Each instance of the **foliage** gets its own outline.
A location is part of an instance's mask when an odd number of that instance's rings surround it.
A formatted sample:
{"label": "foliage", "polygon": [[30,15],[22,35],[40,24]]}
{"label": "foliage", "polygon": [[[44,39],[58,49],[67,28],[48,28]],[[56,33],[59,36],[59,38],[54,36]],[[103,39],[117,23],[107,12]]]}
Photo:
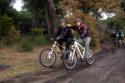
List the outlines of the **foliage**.
{"label": "foliage", "polygon": [[21,52],[32,51],[33,49],[33,44],[32,46],[31,41],[26,40],[28,39],[23,39],[21,40],[20,40],[19,44],[18,44],[16,49]]}
{"label": "foliage", "polygon": [[5,42],[5,44],[13,44],[17,42],[20,38],[20,34],[15,28],[15,26],[12,26],[9,31],[8,34],[7,38],[6,36],[4,40]]}
{"label": "foliage", "polygon": [[32,16],[33,21],[32,22],[33,28],[38,27],[45,27],[46,31],[47,31],[50,37],[55,31],[55,25],[57,25],[57,21],[59,18],[63,18],[63,13],[61,7],[59,3],[60,0],[23,0],[25,3],[24,8],[26,8],[28,12],[30,12]]}
{"label": "foliage", "polygon": [[[40,37],[44,38],[43,37],[43,30],[47,32],[46,37],[49,37],[51,36],[55,29],[55,24],[58,25],[59,19],[65,17],[68,21],[69,23],[73,24],[75,18],[81,18],[85,24],[87,24],[91,29],[93,33],[92,34],[92,47],[99,47],[99,35],[96,29],[96,25],[97,21],[95,18],[100,16],[99,12],[98,11],[101,7],[103,11],[109,12],[113,12],[117,13],[120,11],[121,13],[120,5],[120,1],[116,0],[22,0],[24,1],[24,5],[25,11],[22,11],[18,12],[14,9],[11,6],[13,0],[0,0],[0,38],[6,41],[7,40],[12,42],[18,40],[20,36],[30,34],[30,33],[35,36],[36,36],[35,41],[39,42],[37,44],[43,43],[42,39],[37,41],[36,39]],[[116,28],[116,27],[125,29],[124,28],[124,18],[122,18],[123,16],[121,17],[116,17],[107,21],[108,25],[112,28]],[[121,6],[123,9],[124,11],[124,0],[121,4]],[[23,48],[24,41],[21,45]],[[29,41],[31,41],[32,40],[28,40],[25,42]],[[23,42],[23,41],[24,40],[20,41]],[[29,46],[27,45],[26,45],[27,47]],[[71,15],[66,15],[69,14]]]}
{"label": "foliage", "polygon": [[60,3],[62,10],[63,8],[63,13],[65,14],[65,18],[69,20],[70,21],[76,18],[81,18],[85,24],[87,24],[91,29],[93,31],[92,38],[91,46],[95,48],[99,48],[99,35],[97,30],[96,29],[96,24],[97,20],[94,18],[100,17],[100,13],[98,11],[101,7],[103,11],[110,12],[114,12],[118,13],[117,12],[116,10],[120,10],[120,2],[115,0],[90,0],[92,1],[88,0],[61,0]]}
{"label": "foliage", "polygon": [[48,44],[50,42],[44,37],[40,37],[39,35],[36,39],[32,40],[33,39],[29,36],[23,36],[25,37],[21,37],[19,41],[16,43],[16,47],[17,51],[22,52],[32,51],[34,48],[35,47],[37,46],[38,47],[45,44]]}
{"label": "foliage", "polygon": [[13,26],[13,21],[11,17],[9,17],[6,15],[2,16],[0,18],[0,36],[2,37],[0,37],[4,42],[8,44],[16,42],[20,35],[18,31],[16,30],[14,24]]}
{"label": "foliage", "polygon": [[21,31],[21,34],[26,34],[30,32],[31,31],[32,23],[32,18],[29,12],[25,11],[20,11],[19,13],[18,11],[17,20],[17,26],[18,28],[17,29]]}
{"label": "foliage", "polygon": [[1,16],[0,19],[0,30],[1,36],[7,36],[9,31],[11,27],[12,25],[13,27],[13,22],[12,18],[7,16],[8,15],[3,15],[5,16]]}
{"label": "foliage", "polygon": [[0,15],[4,15],[6,13],[7,7],[8,9],[10,2],[11,4],[11,0],[0,0]]}
{"label": "foliage", "polygon": [[124,28],[125,24],[125,18],[122,16],[118,16],[120,15],[116,16],[113,18],[111,18],[105,21],[105,23],[107,23],[110,28],[116,30],[120,29],[124,29],[125,27]]}
{"label": "foliage", "polygon": [[125,12],[125,0],[124,0],[121,2],[121,6]]}
{"label": "foliage", "polygon": [[96,51],[99,50],[100,50],[99,35],[99,34],[95,29],[91,28],[91,39],[92,37],[90,45],[92,49]]}
{"label": "foliage", "polygon": [[31,34],[34,34],[36,36],[42,36],[42,32],[43,32],[42,28],[32,28],[31,30]]}

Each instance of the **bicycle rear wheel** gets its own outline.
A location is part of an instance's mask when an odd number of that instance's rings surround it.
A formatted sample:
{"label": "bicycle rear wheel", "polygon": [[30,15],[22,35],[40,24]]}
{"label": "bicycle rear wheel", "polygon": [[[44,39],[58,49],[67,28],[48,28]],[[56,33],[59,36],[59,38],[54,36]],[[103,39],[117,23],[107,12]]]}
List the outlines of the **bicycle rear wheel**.
{"label": "bicycle rear wheel", "polygon": [[48,67],[52,66],[55,62],[56,60],[56,56],[55,52],[50,49],[46,49],[42,51],[41,52],[39,58],[40,63],[44,66]]}
{"label": "bicycle rear wheel", "polygon": [[[73,51],[72,50],[68,50],[63,56],[63,60],[64,66],[68,69],[72,69],[76,66],[77,62],[76,52],[73,56],[72,53],[73,55]],[[72,56],[72,57],[71,58],[71,56]]]}

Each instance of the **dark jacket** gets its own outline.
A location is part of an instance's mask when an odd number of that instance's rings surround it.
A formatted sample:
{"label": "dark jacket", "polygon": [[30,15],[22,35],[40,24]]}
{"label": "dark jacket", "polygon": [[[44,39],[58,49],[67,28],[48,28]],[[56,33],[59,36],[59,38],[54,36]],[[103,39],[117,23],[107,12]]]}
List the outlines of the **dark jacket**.
{"label": "dark jacket", "polygon": [[111,33],[110,36],[111,39],[115,39],[116,38],[116,34],[115,33]]}
{"label": "dark jacket", "polygon": [[73,38],[74,36],[72,33],[71,29],[69,28],[71,27],[65,26],[63,28],[60,26],[57,31],[55,35],[55,38],[60,36],[63,40],[64,39]]}

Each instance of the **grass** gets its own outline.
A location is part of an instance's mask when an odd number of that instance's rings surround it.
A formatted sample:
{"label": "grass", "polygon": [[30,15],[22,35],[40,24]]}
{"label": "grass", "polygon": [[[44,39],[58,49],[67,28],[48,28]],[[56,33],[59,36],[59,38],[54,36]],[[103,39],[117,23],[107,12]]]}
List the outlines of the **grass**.
{"label": "grass", "polygon": [[41,51],[42,50],[46,48],[48,46],[46,46],[49,42],[46,38],[40,37],[38,37],[33,40],[32,39],[31,37],[30,37],[27,36],[23,37],[16,43],[11,47],[5,45],[1,45],[2,48],[0,48],[0,64],[3,65],[7,65],[10,67],[2,71],[0,71],[0,80],[9,79],[7,78],[12,78],[19,75],[28,73],[33,72],[34,72],[39,69],[41,69],[41,66],[38,60],[39,54]]}
{"label": "grass", "polygon": [[25,40],[21,40],[17,45],[16,49],[21,52],[32,51],[33,49],[33,45],[31,41]]}
{"label": "grass", "polygon": [[34,39],[33,39],[29,37],[22,37],[18,43],[17,42],[16,47],[17,51],[22,52],[27,52],[30,51],[28,52],[32,51],[35,47],[38,47],[49,43],[49,41],[45,38],[38,37]]}
{"label": "grass", "polygon": [[14,42],[10,45],[3,42],[7,40],[1,40],[0,43],[0,49],[4,48],[5,47],[14,47],[17,51],[22,52],[28,52],[32,51],[35,47],[40,47],[40,46],[49,44],[49,40],[48,37],[40,36],[35,36],[33,39],[32,36],[22,36],[22,38],[21,36],[19,40],[16,41],[18,42]]}
{"label": "grass", "polygon": [[[38,61],[39,50],[38,52],[37,50],[33,52],[28,53],[30,52],[27,52],[23,53],[17,52],[15,51],[10,49],[9,47],[8,49],[0,50],[0,64],[3,65],[8,65],[9,67],[7,69],[0,71],[0,80],[4,80],[10,78],[12,78],[16,76],[32,72],[34,72],[40,68],[41,68],[41,66]],[[28,56],[25,56],[26,55]]]}
{"label": "grass", "polygon": [[1,80],[3,80],[9,78],[15,77],[15,76],[23,74],[32,72],[36,70],[37,70],[38,66],[39,68],[38,64],[30,66],[25,65],[23,64],[24,65],[21,64],[19,65],[15,65],[17,66],[12,67],[9,69],[3,72],[3,74],[1,74],[0,79]]}

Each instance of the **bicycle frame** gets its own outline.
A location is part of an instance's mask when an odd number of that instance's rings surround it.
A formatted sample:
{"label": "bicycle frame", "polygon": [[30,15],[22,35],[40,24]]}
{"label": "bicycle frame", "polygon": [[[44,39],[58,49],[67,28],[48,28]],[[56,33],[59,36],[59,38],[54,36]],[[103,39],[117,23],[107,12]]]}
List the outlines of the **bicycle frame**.
{"label": "bicycle frame", "polygon": [[60,46],[64,49],[66,49],[66,48],[62,46],[57,43],[57,41],[54,41],[54,43],[51,47],[51,51],[52,49],[51,53],[53,53],[53,51],[54,51],[60,55],[61,55],[61,50],[59,49],[59,45]]}
{"label": "bicycle frame", "polygon": [[[77,52],[80,54],[80,56],[83,59],[85,54],[85,47],[82,46],[77,41],[74,41],[74,45],[72,45],[72,48],[73,48],[73,56],[75,53],[77,49]],[[82,49],[80,50],[80,49]],[[82,51],[81,51],[82,50]]]}

